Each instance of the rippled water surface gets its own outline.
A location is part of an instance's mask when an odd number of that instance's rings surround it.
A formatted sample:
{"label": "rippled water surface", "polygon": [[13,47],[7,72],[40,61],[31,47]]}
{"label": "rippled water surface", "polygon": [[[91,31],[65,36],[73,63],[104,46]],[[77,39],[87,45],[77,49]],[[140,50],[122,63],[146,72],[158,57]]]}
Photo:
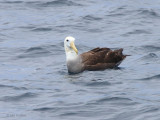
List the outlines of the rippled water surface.
{"label": "rippled water surface", "polygon": [[[83,120],[160,120],[160,5],[160,0],[78,0],[80,1],[72,0],[0,0],[0,88],[0,120]],[[86,71],[80,74],[72,75],[68,75],[65,60],[65,55],[63,45],[63,39],[70,34],[76,38],[76,44],[80,53],[84,52],[96,47],[124,48],[124,53],[131,55],[121,64],[119,69],[110,69],[102,71]]]}

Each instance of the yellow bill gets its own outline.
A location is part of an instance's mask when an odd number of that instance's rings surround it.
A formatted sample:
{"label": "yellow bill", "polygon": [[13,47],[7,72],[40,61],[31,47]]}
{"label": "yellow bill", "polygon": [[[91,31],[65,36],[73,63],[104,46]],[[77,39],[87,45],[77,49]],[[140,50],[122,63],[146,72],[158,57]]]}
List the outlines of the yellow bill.
{"label": "yellow bill", "polygon": [[70,43],[71,48],[76,52],[77,55],[78,53],[78,51],[73,41]]}

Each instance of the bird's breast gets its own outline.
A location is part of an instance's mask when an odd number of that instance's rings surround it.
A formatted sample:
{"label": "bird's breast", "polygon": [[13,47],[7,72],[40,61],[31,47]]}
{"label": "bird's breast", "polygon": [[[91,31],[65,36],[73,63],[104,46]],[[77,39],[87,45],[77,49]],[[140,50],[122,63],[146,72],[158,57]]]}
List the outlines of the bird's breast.
{"label": "bird's breast", "polygon": [[67,63],[68,72],[71,73],[78,73],[83,71],[83,66],[82,61],[80,57],[75,58],[77,59],[72,60],[68,60]]}

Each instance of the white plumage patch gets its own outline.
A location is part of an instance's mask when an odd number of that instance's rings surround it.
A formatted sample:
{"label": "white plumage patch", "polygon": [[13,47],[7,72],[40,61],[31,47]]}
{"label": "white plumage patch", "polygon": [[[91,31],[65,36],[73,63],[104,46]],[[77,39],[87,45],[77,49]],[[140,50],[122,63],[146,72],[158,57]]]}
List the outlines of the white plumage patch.
{"label": "white plumage patch", "polygon": [[64,41],[64,45],[66,56],[66,57],[67,62],[68,60],[72,60],[76,59],[78,55],[77,54],[71,47],[71,42],[75,43],[73,42],[75,42],[75,38],[70,36],[69,36],[67,37],[66,37]]}

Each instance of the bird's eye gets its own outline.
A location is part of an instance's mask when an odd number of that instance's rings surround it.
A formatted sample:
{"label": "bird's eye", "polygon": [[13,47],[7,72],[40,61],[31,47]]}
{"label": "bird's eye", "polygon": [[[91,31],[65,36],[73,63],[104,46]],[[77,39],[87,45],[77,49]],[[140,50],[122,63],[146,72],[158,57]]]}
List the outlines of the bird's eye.
{"label": "bird's eye", "polygon": [[68,42],[70,40],[67,39],[66,41]]}

